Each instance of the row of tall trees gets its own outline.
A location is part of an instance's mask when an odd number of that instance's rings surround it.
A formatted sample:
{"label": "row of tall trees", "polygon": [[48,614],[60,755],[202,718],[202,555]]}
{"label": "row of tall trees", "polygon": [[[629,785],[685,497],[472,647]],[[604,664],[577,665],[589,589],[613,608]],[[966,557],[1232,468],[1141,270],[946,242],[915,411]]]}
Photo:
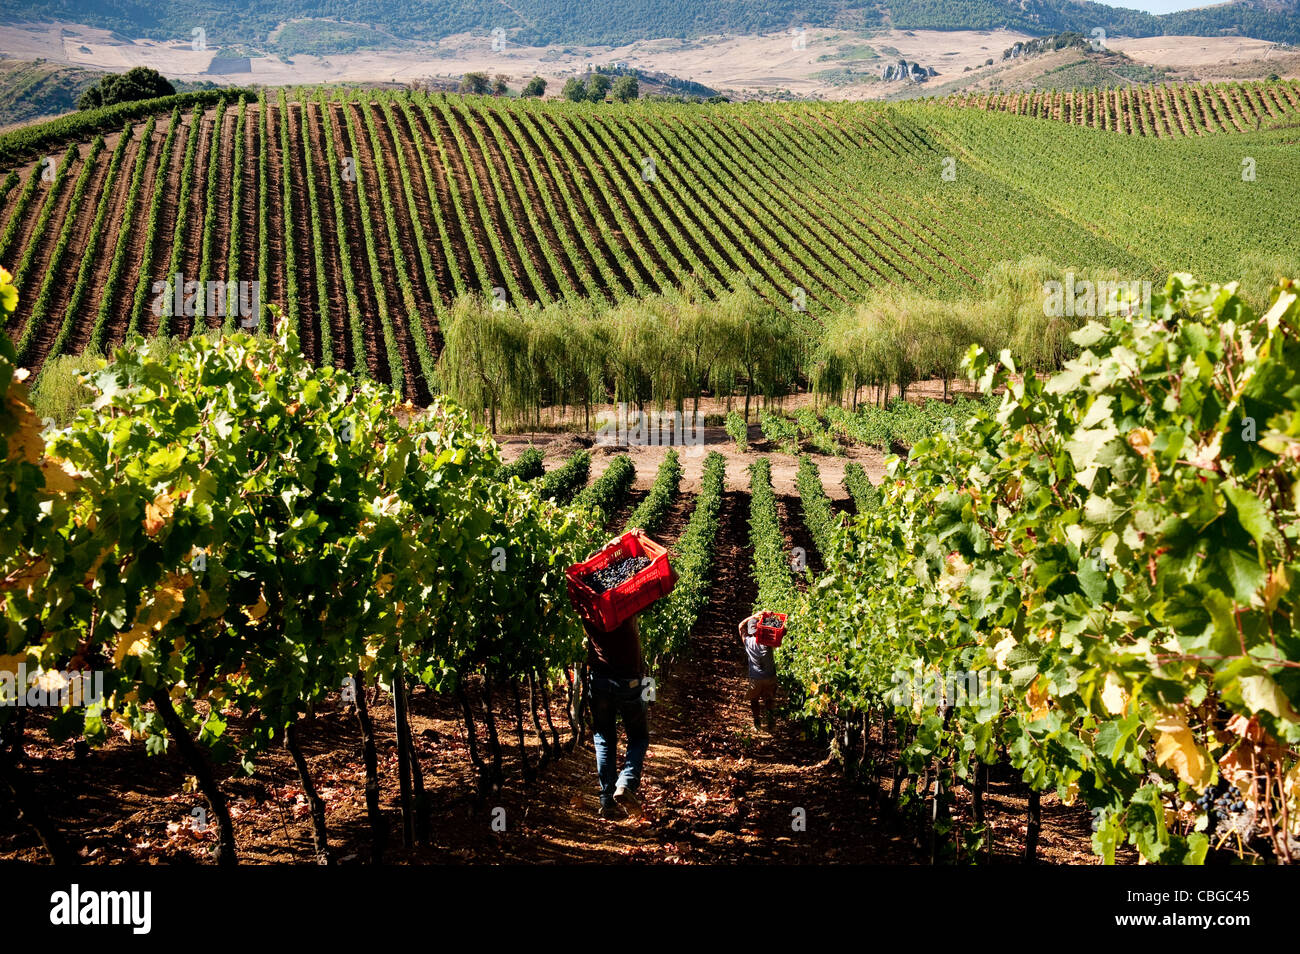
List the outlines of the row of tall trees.
{"label": "row of tall trees", "polygon": [[[588,426],[593,405],[623,402],[633,406],[697,410],[702,394],[743,400],[747,419],[755,396],[772,401],[805,386],[829,401],[855,405],[863,388],[870,388],[881,403],[924,379],[942,379],[946,393],[972,343],[995,355],[1008,348],[1023,372],[1050,372],[1072,354],[1071,333],[1090,319],[1089,313],[1058,314],[1046,289],[1068,272],[1046,259],[1027,259],[994,267],[977,291],[959,298],[938,298],[907,288],[884,287],[821,322],[766,301],[748,284],[712,299],[696,287],[614,303],[570,299],[522,310],[483,298],[462,295],[444,321],[445,344],[438,370],[441,386],[462,405],[480,414],[493,428],[540,423],[542,408],[581,408]],[[1078,283],[1116,278],[1098,273],[1078,274]]]}
{"label": "row of tall trees", "polygon": [[589,427],[592,407],[612,400],[636,406],[696,410],[702,394],[744,395],[746,413],[755,394],[775,399],[797,384],[809,339],[786,314],[772,307],[747,286],[712,299],[693,288],[604,306],[588,300],[570,300],[525,310],[495,307],[490,300],[466,295],[457,300],[444,322],[445,345],[439,361],[440,385],[462,405],[482,415],[492,427],[538,420],[543,407],[580,408]]}
{"label": "row of tall trees", "polygon": [[[958,299],[931,297],[922,292],[894,287],[879,289],[857,305],[830,317],[815,348],[809,374],[811,387],[831,399],[855,404],[861,387],[874,387],[878,402],[886,402],[892,392],[904,398],[909,387],[921,380],[942,378],[947,398],[950,382],[960,374],[962,361],[972,343],[995,355],[1009,348],[1020,370],[1033,374],[1054,371],[1075,349],[1068,336],[1091,318],[1088,308],[1105,322],[1109,317],[1098,314],[1111,304],[1093,299],[1076,313],[1054,308],[1046,288],[1065,279],[1067,270],[1045,259],[1035,258],[996,265],[984,278],[978,291]],[[1078,274],[1080,290],[1119,277],[1098,272]]]}

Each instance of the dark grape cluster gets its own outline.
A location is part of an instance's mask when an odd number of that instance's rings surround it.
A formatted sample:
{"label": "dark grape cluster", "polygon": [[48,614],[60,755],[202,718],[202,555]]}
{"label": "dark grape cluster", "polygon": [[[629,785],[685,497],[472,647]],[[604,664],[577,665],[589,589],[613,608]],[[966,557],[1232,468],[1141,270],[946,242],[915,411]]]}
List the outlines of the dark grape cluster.
{"label": "dark grape cluster", "polygon": [[764,614],[764,615],[761,621],[762,626],[775,628],[781,626],[782,624],[780,617],[774,614]]}
{"label": "dark grape cluster", "polygon": [[1243,812],[1246,806],[1240,791],[1236,786],[1225,786],[1221,784],[1209,787],[1198,798],[1196,804],[1202,810],[1223,817]]}
{"label": "dark grape cluster", "polygon": [[601,569],[589,574],[583,578],[583,582],[598,594],[605,592],[616,587],[649,565],[651,561],[643,556],[627,557],[620,561],[614,562]]}

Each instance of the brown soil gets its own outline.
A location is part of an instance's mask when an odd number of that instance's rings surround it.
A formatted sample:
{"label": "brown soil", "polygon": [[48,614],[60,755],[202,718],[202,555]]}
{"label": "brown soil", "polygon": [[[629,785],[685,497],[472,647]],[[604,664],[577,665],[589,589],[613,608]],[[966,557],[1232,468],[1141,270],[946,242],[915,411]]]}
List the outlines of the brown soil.
{"label": "brown soil", "polygon": [[312,172],[318,212],[322,218],[320,233],[323,250],[323,267],[326,283],[328,313],[335,358],[335,366],[350,369],[356,367],[353,339],[349,322],[343,272],[339,249],[333,194],[338,172],[329,169],[326,160],[324,120],[319,105],[312,101],[306,107],[307,136],[312,152]]}
{"label": "brown soil", "polygon": [[[46,276],[46,270],[74,192],[77,179],[81,173],[89,151],[89,144],[85,144],[63,178],[57,194],[51,197],[52,184],[42,183],[28,211],[27,220],[19,230],[13,246],[13,261],[6,265],[12,272],[27,253],[28,246],[34,243],[35,247],[25,281],[38,288]],[[38,293],[34,291],[20,296],[17,308],[10,317],[8,326],[10,337],[16,342],[24,331]],[[44,208],[52,200],[53,205],[47,228],[41,235],[34,234]],[[62,164],[63,149],[55,155],[56,162]]]}
{"label": "brown soil", "polygon": [[[684,203],[683,214],[690,217],[693,236],[677,212],[669,202],[661,201],[658,188],[643,192],[652,218],[666,223],[664,238],[676,257],[688,271],[700,267],[706,268],[717,283],[724,286],[731,282],[731,270],[737,267],[735,261],[728,262],[721,268],[718,263],[723,253],[714,244],[700,241],[698,237],[707,233],[700,232],[692,201]],[[613,118],[606,116],[597,120],[607,131],[607,141],[627,150],[629,157],[654,154],[638,142],[636,125],[622,121],[622,117]],[[682,187],[676,176],[663,180],[663,186],[680,196]]]}
{"label": "brown soil", "polygon": [[[427,109],[417,108],[417,114],[421,120],[433,153],[439,156],[444,175],[454,182],[455,195],[459,200],[460,212],[465,221],[462,225],[462,236],[473,242],[481,257],[485,257],[484,265],[488,275],[478,275],[471,286],[477,290],[484,287],[485,280],[490,288],[505,287],[503,265],[490,254],[491,244],[486,230],[495,226],[483,222],[471,185],[471,174],[466,166],[464,157],[445,116],[432,102]],[[464,237],[465,224],[473,237]],[[475,275],[474,269],[467,268],[466,274]],[[517,274],[512,267],[512,274]]]}
{"label": "brown soil", "polygon": [[[179,270],[184,282],[199,281],[204,240],[207,191],[214,138],[218,132],[215,126],[215,111],[210,115],[206,112],[199,117],[198,140],[187,208],[179,212],[185,219]],[[196,324],[204,320],[196,315],[174,315],[171,320],[171,326],[177,335],[190,336]],[[206,289],[201,288],[198,295],[203,297],[203,306],[206,310]]]}
{"label": "brown soil", "polygon": [[120,288],[116,290],[111,316],[107,319],[103,334],[106,351],[120,344],[125,338],[130,319],[136,286],[146,248],[151,238],[147,233],[148,216],[155,192],[154,187],[163,146],[170,123],[170,115],[157,120],[151,141],[141,146],[148,149],[138,204],[135,209],[131,228],[123,237],[127,247]]}
{"label": "brown soil", "polygon": [[[438,142],[434,137],[424,110],[420,105],[399,103],[398,113],[418,154],[423,161],[421,169],[422,176],[427,165],[425,180],[426,193],[435,196],[439,205],[441,221],[445,224],[450,248],[443,248],[443,254],[454,256],[458,268],[469,288],[480,288],[480,277],[476,276],[463,223],[455,208],[447,166]],[[454,285],[448,284],[446,288],[451,291]],[[426,235],[434,234],[426,230]]]}
{"label": "brown soil", "polygon": [[[404,108],[398,104],[388,104],[385,109],[385,122],[381,124],[381,132],[395,139],[402,152],[412,192],[412,200],[418,219],[411,227],[419,229],[428,247],[434,272],[431,284],[427,275],[422,276],[426,296],[435,304],[447,304],[451,299],[454,285],[446,258],[448,251],[443,246],[434,214],[435,204],[445,200],[440,196],[431,201],[422,163]],[[441,352],[441,329],[435,329],[436,354]]]}
{"label": "brown soil", "polygon": [[322,353],[322,336],[328,333],[333,344],[333,329],[326,326],[332,321],[329,314],[321,315],[318,303],[316,262],[311,227],[312,210],[309,203],[303,161],[303,107],[291,102],[284,119],[288,126],[290,189],[288,201],[297,275],[298,301],[300,332],[303,352],[315,363],[320,364]]}
{"label": "brown soil", "polygon": [[[534,196],[521,195],[510,175],[509,167],[502,153],[500,140],[486,126],[482,112],[465,114],[457,112],[457,119],[463,134],[468,142],[480,147],[474,152],[478,158],[476,165],[481,175],[486,168],[490,173],[487,179],[480,179],[480,188],[492,195],[499,222],[504,214],[500,204],[503,200],[523,242],[534,271],[541,277],[546,294],[554,298],[561,296],[559,281],[551,268],[539,239],[545,237],[547,248],[557,248],[559,244],[553,229],[543,225],[543,233],[540,237],[525,214],[524,202],[528,202],[531,207],[539,204]],[[513,243],[513,233],[502,231],[501,237]],[[525,250],[513,249],[515,256],[522,256]],[[521,157],[517,166],[526,167]],[[534,289],[534,294],[540,294],[542,290]]]}
{"label": "brown soil", "polygon": [[[132,128],[132,143],[128,146],[118,173],[119,181],[111,197],[111,204],[103,224],[101,244],[93,253],[93,265],[89,278],[89,291],[79,314],[72,316],[75,323],[65,349],[70,353],[80,353],[89,341],[103,296],[108,292],[107,279],[119,242],[123,240],[121,228],[129,188],[135,165],[141,158],[141,150],[148,150],[153,145],[142,140],[143,125]],[[124,285],[130,285],[130,272],[124,276]]]}
{"label": "brown soil", "polygon": [[[469,198],[473,205],[486,207],[478,209],[481,217],[486,211],[487,221],[484,225],[496,235],[506,262],[506,266],[525,299],[529,301],[537,300],[539,295],[526,268],[522,256],[525,251],[516,247],[514,234],[510,229],[489,169],[487,159],[475,141],[463,112],[454,106],[440,102],[435,112],[444,134],[449,149],[455,148],[467,171],[472,170],[473,179],[478,188],[478,197]],[[484,254],[492,254],[492,245],[481,246]],[[473,194],[462,192],[462,202]]]}
{"label": "brown soil", "polygon": [[[793,235],[769,214],[770,209],[788,209],[788,205],[772,198],[756,195],[740,176],[718,175],[710,165],[711,156],[721,154],[704,144],[688,123],[677,123],[669,146],[670,154],[679,158],[680,168],[696,171],[706,191],[753,234],[767,235],[774,246],[783,248],[787,254],[782,259],[767,262],[764,272],[776,287],[786,289],[796,286],[809,286],[814,284],[791,269],[790,262],[826,264],[825,253],[813,249],[806,234]],[[818,294],[812,286],[807,288],[808,298],[827,306],[839,305],[829,295],[844,301],[844,296],[827,286],[824,293]],[[764,181],[761,188],[771,189],[772,183]],[[741,158],[737,163],[743,168],[745,160]]]}
{"label": "brown soil", "polygon": [[[645,190],[644,194],[651,207],[652,218],[668,222],[680,238],[680,245],[673,245],[678,257],[689,264],[691,256],[706,264],[721,286],[732,284],[735,272],[745,268],[743,252],[716,241],[712,226],[706,223],[701,213],[701,204],[691,193],[685,175],[664,175],[653,189]],[[649,131],[635,123],[614,121],[608,116],[602,121],[632,157],[663,156],[661,148],[650,143]]]}
{"label": "brown soil", "polygon": [[[244,137],[244,164],[240,173],[243,177],[240,200],[239,221],[233,225],[240,231],[239,254],[235,273],[228,280],[243,281],[261,280],[258,271],[258,210],[260,206],[260,184],[256,158],[262,145],[260,111],[256,103],[249,103],[246,107],[243,133]],[[261,301],[266,302],[265,290],[261,290]]]}
{"label": "brown soil", "polygon": [[[647,125],[643,130],[651,142],[653,151],[662,151],[663,162],[669,165],[682,180],[689,183],[690,191],[697,196],[707,195],[715,207],[729,214],[717,220],[716,228],[726,239],[725,243],[738,252],[749,268],[765,277],[777,287],[782,287],[784,281],[772,272],[773,266],[785,270],[779,262],[758,260],[751,250],[751,244],[741,240],[738,232],[740,225],[733,215],[738,205],[734,198],[717,196],[713,184],[701,177],[709,174],[707,169],[698,168],[693,160],[682,156],[678,150],[685,148],[681,138],[666,136],[663,130]],[[748,226],[756,230],[763,228],[757,221],[749,220]],[[728,218],[735,227],[727,223]]]}
{"label": "brown soil", "polygon": [[[44,281],[52,282],[48,309],[45,313],[42,327],[37,330],[30,363],[37,367],[42,365],[60,334],[66,309],[76,285],[76,277],[85,255],[94,255],[94,250],[88,248],[90,233],[105,186],[113,152],[120,140],[120,134],[105,138],[105,146],[101,151],[90,174],[86,191],[72,221],[69,241],[59,262],[45,264],[40,272],[34,272]],[[50,230],[56,237],[67,224],[66,216],[59,226]],[[54,273],[47,271],[54,265]],[[75,322],[78,317],[74,315],[71,320]]]}
{"label": "brown soil", "polygon": [[[140,331],[146,336],[155,334],[166,315],[155,315],[152,308],[156,297],[153,290],[155,281],[171,281],[168,272],[181,186],[181,174],[189,139],[198,132],[188,120],[189,116],[182,111],[181,126],[173,143],[169,164],[164,174],[157,230],[146,238],[152,245],[153,255],[152,268],[147,280],[142,312],[139,316]],[[130,314],[128,305],[128,322]]]}
{"label": "brown soil", "polygon": [[[624,220],[632,229],[632,239],[640,255],[650,258],[646,265],[661,276],[659,286],[676,281],[673,275],[688,276],[692,270],[686,256],[663,231],[662,216],[650,208],[650,193],[658,187],[658,182],[649,188],[641,181],[640,156],[620,155],[616,144],[611,142],[607,136],[598,136],[595,126],[568,123],[570,138],[579,142],[602,167],[604,181],[614,185],[608,192],[623,211]],[[676,261],[669,261],[651,236],[652,231]]]}
{"label": "brown soil", "polygon": [[571,170],[559,161],[559,155],[546,136],[545,130],[527,113],[521,113],[516,120],[520,135],[538,159],[539,164],[547,171],[552,187],[563,199],[575,224],[584,261],[589,263],[594,280],[604,272],[594,259],[597,254],[627,294],[633,289],[631,281],[617,263],[613,264],[609,248],[594,238],[606,234],[595,227],[594,213],[586,204]]}
{"label": "brown soil", "polygon": [[[538,248],[538,236],[530,227],[525,237],[530,241],[535,259],[540,261],[547,249],[558,263],[568,284],[576,288],[582,287],[576,268],[560,232],[568,223],[563,221],[550,179],[544,174],[545,183],[539,184],[534,177],[533,166],[536,162],[536,157],[523,153],[511,129],[498,114],[490,112],[474,113],[473,118],[485,140],[499,150],[503,147],[510,153],[509,163],[503,163],[498,151],[496,160],[500,174],[509,178],[509,170],[512,166],[523,185],[523,199],[540,226],[545,242]],[[512,197],[512,210],[520,222],[524,221],[518,187]],[[554,291],[560,287],[558,277],[548,273],[548,283]],[[582,242],[571,235],[565,237],[580,247]],[[554,216],[550,214],[546,201],[551,202],[556,212]]]}
{"label": "brown soil", "polygon": [[[627,289],[632,290],[637,280],[649,287],[656,286],[652,274],[641,257],[649,253],[650,246],[639,242],[637,236],[628,234],[614,213],[604,180],[583,156],[586,148],[568,131],[568,124],[561,124],[557,117],[550,114],[527,118],[535,121],[541,147],[564,159],[567,173],[574,181],[576,194],[582,196],[590,214],[589,227],[598,220],[600,225],[592,235],[603,236],[605,245],[617,245],[622,251],[613,255],[614,267],[629,284]],[[638,273],[635,277],[625,272],[629,266]],[[585,191],[575,185],[580,176]]]}
{"label": "brown soil", "polygon": [[342,104],[330,103],[327,107],[328,133],[334,137],[334,150],[338,163],[350,157],[356,162],[356,173],[353,182],[345,182],[338,170],[328,170],[327,175],[337,176],[336,188],[340,189],[352,275],[344,279],[355,289],[361,310],[362,336],[366,347],[365,366],[371,377],[380,381],[389,381],[389,360],[376,301],[377,290],[370,279],[369,257],[361,224],[357,190],[363,187],[361,180],[364,174],[360,152],[351,142]]}
{"label": "brown soil", "polygon": [[[418,315],[408,315],[410,309],[403,299],[398,278],[398,268],[387,226],[387,217],[396,211],[387,208],[380,191],[379,178],[382,173],[380,157],[376,156],[363,111],[368,105],[351,103],[351,121],[347,127],[358,162],[358,189],[364,189],[370,216],[370,229],[374,240],[373,267],[378,269],[380,289],[375,290],[376,296],[384,296],[403,371],[405,397],[425,406],[430,400],[430,382],[425,380],[417,355],[409,320],[419,320]],[[418,267],[418,259],[408,258],[404,265],[407,271]],[[361,243],[361,254],[366,255],[364,232],[358,231],[358,238]],[[383,346],[382,331],[378,346]],[[396,194],[401,194],[400,183]]]}
{"label": "brown soil", "polygon": [[[228,254],[231,230],[235,225],[231,216],[231,206],[235,171],[233,164],[238,118],[238,105],[230,105],[224,111],[222,128],[213,134],[218,137],[213,146],[217,151],[217,190],[215,202],[216,210],[212,246],[213,260],[207,264],[207,272],[210,279],[228,281]],[[224,316],[208,315],[204,320],[207,327],[218,327],[224,320]]]}
{"label": "brown soil", "polygon": [[269,99],[266,104],[265,127],[259,122],[259,129],[264,138],[260,145],[267,157],[267,171],[266,194],[261,208],[265,210],[267,259],[266,285],[262,290],[262,301],[268,304],[277,304],[284,312],[288,309],[285,258],[285,220],[284,197],[281,174],[283,160],[279,125],[283,118],[281,108]]}
{"label": "brown soil", "polygon": [[[785,171],[787,159],[781,147],[763,148],[769,144],[756,143],[743,134],[744,125],[716,121],[700,125],[695,131],[695,135],[707,138],[705,148],[711,151],[729,151],[738,156],[759,155],[768,161],[767,172],[770,187],[780,193],[779,198],[773,203],[779,207],[796,207],[808,212],[812,211],[810,202],[817,201],[816,195],[802,196]],[[828,246],[819,236],[818,242],[826,251],[816,257],[825,263],[827,251],[853,274],[841,273],[846,280],[853,281],[853,275],[869,284],[882,276],[878,269],[849,243],[840,242]],[[859,234],[857,221],[846,219],[835,205],[822,201],[815,214],[818,220],[827,224],[829,231],[842,229],[851,234]]]}
{"label": "brown soil", "polygon": [[[414,220],[407,214],[406,195],[399,164],[399,146],[394,140],[393,131],[385,114],[376,107],[366,106],[376,114],[373,118],[379,142],[379,153],[383,161],[382,170],[390,197],[399,207],[393,217],[397,232],[398,240],[417,306],[417,314],[408,314],[409,309],[403,304],[395,314],[399,316],[398,324],[408,336],[420,333],[428,344],[430,352],[435,358],[440,351],[437,319],[435,313],[435,303],[438,299],[437,288],[431,285],[425,273],[413,229],[420,226],[418,215]],[[419,323],[418,330],[412,330],[412,323]],[[426,381],[423,394],[429,393]],[[408,158],[401,155],[403,163]]]}

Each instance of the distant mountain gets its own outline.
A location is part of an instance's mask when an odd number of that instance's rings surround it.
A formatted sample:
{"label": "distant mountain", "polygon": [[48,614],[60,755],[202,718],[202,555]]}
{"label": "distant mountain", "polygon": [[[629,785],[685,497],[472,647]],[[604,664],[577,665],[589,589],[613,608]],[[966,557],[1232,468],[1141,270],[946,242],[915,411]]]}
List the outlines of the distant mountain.
{"label": "distant mountain", "polygon": [[1287,43],[1300,42],[1300,0],[1234,0],[1214,6],[1162,15],[1074,0],[893,0],[886,5],[890,24],[899,29],[993,29],[1001,26],[1037,35],[1073,31],[1089,34],[1097,27],[1109,34],[1129,36],[1188,35],[1209,36],[1236,35]]}
{"label": "distant mountain", "polygon": [[[1037,35],[1100,28],[1113,35],[1238,35],[1289,43],[1300,42],[1300,0],[1239,0],[1191,11],[1160,15],[1073,0],[886,0],[872,4],[841,0],[503,0],[5,0],[7,22],[63,20],[113,30],[127,35],[189,43],[196,27],[203,29],[210,44],[248,43],[290,54],[389,46],[402,41],[432,41],[452,34],[503,31],[508,42],[523,44],[613,45],[644,39],[772,32],[801,26],[859,28],[894,26],[903,29],[988,29],[1006,27]],[[344,30],[322,22],[314,33],[308,24],[298,24],[279,44],[268,40],[270,33],[290,18],[337,19],[356,25]]]}

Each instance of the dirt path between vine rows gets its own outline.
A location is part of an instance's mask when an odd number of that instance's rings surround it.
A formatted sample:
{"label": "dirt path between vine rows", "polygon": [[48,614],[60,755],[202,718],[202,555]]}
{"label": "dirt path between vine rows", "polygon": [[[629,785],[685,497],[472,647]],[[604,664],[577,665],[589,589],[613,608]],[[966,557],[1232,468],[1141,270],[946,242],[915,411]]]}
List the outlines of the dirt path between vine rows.
{"label": "dirt path between vine rows", "polygon": [[886,830],[860,809],[859,797],[793,726],[781,719],[773,733],[754,731],[743,695],[744,666],[734,624],[747,613],[755,597],[747,539],[748,495],[728,492],[721,508],[720,547],[709,602],[694,633],[690,654],[660,680],[651,713],[651,742],[641,791],[645,804],[641,817],[607,821],[596,816],[597,801],[594,756],[589,743],[547,771],[527,809],[511,826],[510,808],[506,808],[507,830],[498,835],[494,860],[523,861],[713,863],[768,862],[909,862],[917,860],[904,836]]}

